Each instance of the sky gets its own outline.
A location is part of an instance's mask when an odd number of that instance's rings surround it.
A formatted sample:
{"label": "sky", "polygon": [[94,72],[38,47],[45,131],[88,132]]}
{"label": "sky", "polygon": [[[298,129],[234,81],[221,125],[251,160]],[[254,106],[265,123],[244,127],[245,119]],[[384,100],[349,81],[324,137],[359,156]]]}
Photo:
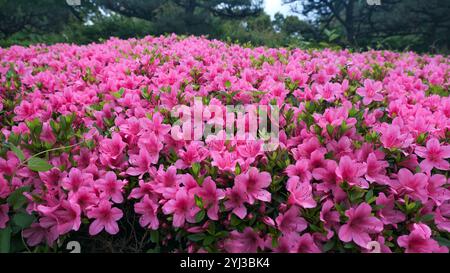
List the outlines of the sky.
{"label": "sky", "polygon": [[290,9],[288,5],[282,5],[282,0],[265,0],[265,6],[264,8],[267,14],[268,13],[273,19],[273,16],[276,14],[274,13],[280,12],[285,15],[291,14]]}

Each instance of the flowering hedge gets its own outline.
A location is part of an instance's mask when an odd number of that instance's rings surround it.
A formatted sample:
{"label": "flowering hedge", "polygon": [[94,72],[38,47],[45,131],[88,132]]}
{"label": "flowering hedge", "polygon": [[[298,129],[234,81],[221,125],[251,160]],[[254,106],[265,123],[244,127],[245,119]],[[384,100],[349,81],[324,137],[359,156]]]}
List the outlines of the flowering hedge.
{"label": "flowering hedge", "polygon": [[[448,252],[450,237],[449,145],[450,101],[448,94],[450,66],[448,57],[377,51],[358,53],[331,50],[313,51],[240,47],[202,38],[169,36],[125,40],[111,39],[105,43],[82,46],[64,44],[0,49],[0,251],[58,251],[64,249],[64,241],[80,240],[84,249],[97,238],[111,244],[110,251],[121,251],[118,241],[127,241],[132,236],[140,244],[137,251],[191,252],[370,252],[375,244],[381,252]],[[170,112],[178,105],[193,105],[194,97],[200,97],[204,104],[223,108],[227,105],[270,105],[279,107],[279,121],[271,129],[279,129],[278,147],[271,150],[262,149],[267,138],[225,139],[210,137],[193,140],[175,139],[171,132],[177,120]],[[203,113],[202,120],[214,125],[216,116]],[[239,118],[246,122],[247,113]]]}

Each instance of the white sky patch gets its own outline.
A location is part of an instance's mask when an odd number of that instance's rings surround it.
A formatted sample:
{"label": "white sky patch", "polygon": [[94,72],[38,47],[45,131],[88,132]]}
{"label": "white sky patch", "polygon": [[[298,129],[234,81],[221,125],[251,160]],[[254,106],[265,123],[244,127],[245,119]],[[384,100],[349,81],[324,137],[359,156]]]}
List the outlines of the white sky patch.
{"label": "white sky patch", "polygon": [[292,15],[289,5],[282,5],[282,0],[265,0],[264,2],[265,7],[264,8],[265,12],[267,13],[273,18],[276,13],[279,12],[283,14],[284,15]]}

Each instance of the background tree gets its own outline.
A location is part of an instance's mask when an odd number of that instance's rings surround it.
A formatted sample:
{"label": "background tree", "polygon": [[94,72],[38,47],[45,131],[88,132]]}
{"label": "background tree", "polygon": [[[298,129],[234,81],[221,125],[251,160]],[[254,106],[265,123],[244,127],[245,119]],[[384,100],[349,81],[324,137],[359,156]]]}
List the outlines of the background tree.
{"label": "background tree", "polygon": [[380,5],[369,5],[366,0],[284,0],[284,4],[291,4],[294,12],[307,16],[312,19],[314,23],[321,33],[325,33],[325,30],[333,29],[341,32],[345,38],[340,41],[342,45],[349,45],[353,47],[382,46],[397,48],[410,48],[421,51],[439,49],[444,50],[448,49],[450,33],[450,1],[430,0],[425,1],[419,0],[382,0]]}
{"label": "background tree", "polygon": [[37,33],[61,30],[67,23],[73,20],[83,21],[83,10],[90,5],[86,4],[83,8],[71,6],[67,5],[65,1],[57,0],[42,0],[38,1],[18,0],[0,0],[0,33],[3,39],[8,38],[17,33],[23,31],[27,31]]}
{"label": "background tree", "polygon": [[262,12],[262,8],[263,0],[164,0],[90,0],[94,3],[103,8],[125,16],[138,18],[151,21],[160,26],[167,32],[175,32],[185,34],[205,34],[214,33],[215,29],[212,23],[216,17],[236,20],[251,16],[255,16]]}

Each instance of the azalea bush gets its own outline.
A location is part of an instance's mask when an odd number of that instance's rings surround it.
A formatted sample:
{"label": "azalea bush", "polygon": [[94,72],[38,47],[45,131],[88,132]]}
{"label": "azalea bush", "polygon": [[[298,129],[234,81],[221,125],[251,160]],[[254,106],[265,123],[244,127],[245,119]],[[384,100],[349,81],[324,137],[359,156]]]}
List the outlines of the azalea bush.
{"label": "azalea bush", "polygon": [[[111,39],[102,44],[11,47],[0,51],[0,251],[5,252],[65,252],[67,241],[79,242],[83,251],[198,252],[372,252],[373,246],[382,252],[448,252],[450,244],[449,138],[450,115],[449,82],[450,65],[448,57],[377,51],[354,53],[349,51],[251,48],[195,37],[182,38],[171,36],[127,40]],[[271,126],[250,137],[250,111],[236,117],[231,124],[244,123],[244,138],[223,137],[225,128],[204,136],[203,132],[231,119],[208,109],[248,105],[267,106],[271,113],[278,109],[278,119],[271,119]],[[175,132],[181,118],[189,115],[174,116],[174,109],[184,106],[195,112],[195,99],[199,99],[205,108],[200,114],[201,125],[190,128],[184,138]]]}

